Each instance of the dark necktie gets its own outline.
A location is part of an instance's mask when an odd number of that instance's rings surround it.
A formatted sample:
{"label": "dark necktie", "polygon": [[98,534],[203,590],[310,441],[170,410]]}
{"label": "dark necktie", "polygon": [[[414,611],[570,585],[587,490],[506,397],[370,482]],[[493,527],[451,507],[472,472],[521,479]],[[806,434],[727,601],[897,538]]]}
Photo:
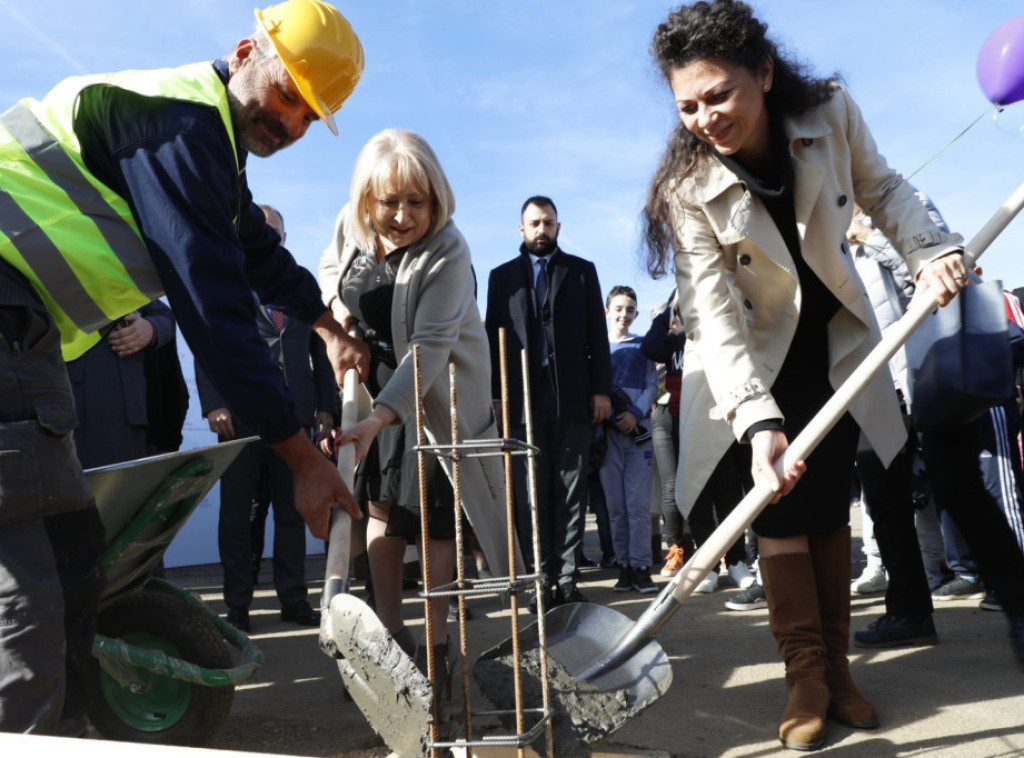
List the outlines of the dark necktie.
{"label": "dark necktie", "polygon": [[550,321],[550,306],[548,302],[548,292],[549,286],[547,268],[548,258],[541,258],[535,285],[535,294],[537,302],[537,311],[540,328],[540,341],[539,345],[540,353],[540,364],[545,367],[548,363],[549,344],[548,346],[547,326]]}
{"label": "dark necktie", "polygon": [[286,323],[286,316],[282,311],[271,308],[267,309],[272,321],[278,330],[280,332],[284,330]]}

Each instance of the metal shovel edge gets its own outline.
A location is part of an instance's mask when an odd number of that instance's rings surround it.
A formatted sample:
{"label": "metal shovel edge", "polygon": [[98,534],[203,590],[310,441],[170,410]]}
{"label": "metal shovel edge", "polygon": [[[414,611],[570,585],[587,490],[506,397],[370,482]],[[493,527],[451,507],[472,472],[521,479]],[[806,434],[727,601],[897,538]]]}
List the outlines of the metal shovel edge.
{"label": "metal shovel edge", "polygon": [[[321,598],[321,622],[319,645],[322,651],[336,661],[347,691],[373,728],[392,751],[401,756],[418,756],[424,754],[433,700],[432,685],[389,633],[369,606],[349,592],[348,576],[351,538],[351,517],[339,506],[332,512],[326,562],[325,582]],[[347,429],[358,421],[358,374],[353,368],[346,372],[342,394],[341,415],[342,428]],[[352,491],[355,469],[355,450],[351,443],[337,449],[337,467],[346,486]]]}

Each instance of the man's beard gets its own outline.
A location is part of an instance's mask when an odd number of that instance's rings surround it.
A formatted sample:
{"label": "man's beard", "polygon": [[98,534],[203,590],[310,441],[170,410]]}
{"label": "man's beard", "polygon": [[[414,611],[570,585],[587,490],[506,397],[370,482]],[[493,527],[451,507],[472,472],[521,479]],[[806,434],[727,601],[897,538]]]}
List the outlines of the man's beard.
{"label": "man's beard", "polygon": [[[246,106],[229,88],[227,92],[236,141],[247,151],[259,157],[268,157],[292,142],[282,123],[271,117],[254,102]],[[277,143],[269,143],[254,136],[254,128],[261,125],[266,128],[276,139]]]}
{"label": "man's beard", "polygon": [[539,241],[524,241],[527,250],[534,255],[540,257],[544,257],[554,252],[557,246],[557,234],[553,237],[544,239]]}

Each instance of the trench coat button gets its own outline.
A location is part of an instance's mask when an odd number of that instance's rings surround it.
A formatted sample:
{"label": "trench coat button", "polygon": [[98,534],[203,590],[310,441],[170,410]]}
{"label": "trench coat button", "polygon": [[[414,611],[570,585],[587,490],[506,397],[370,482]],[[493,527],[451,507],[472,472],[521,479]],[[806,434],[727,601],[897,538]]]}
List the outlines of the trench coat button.
{"label": "trench coat button", "polygon": [[739,264],[746,266],[751,263],[751,256],[748,254],[742,254],[739,258]]}
{"label": "trench coat button", "polygon": [[844,241],[845,242],[842,242],[840,246],[840,250],[842,254],[847,255],[849,254],[849,248],[848,243]]}
{"label": "trench coat button", "polygon": [[753,305],[749,299],[745,299],[743,302],[745,308],[749,310],[753,310]]}
{"label": "trench coat button", "polygon": [[809,147],[814,144],[813,143],[813,139],[809,138],[803,138],[802,143],[805,147]]}
{"label": "trench coat button", "polygon": [[839,207],[844,207],[847,203],[848,200],[846,194],[841,194],[838,198],[837,202]]}

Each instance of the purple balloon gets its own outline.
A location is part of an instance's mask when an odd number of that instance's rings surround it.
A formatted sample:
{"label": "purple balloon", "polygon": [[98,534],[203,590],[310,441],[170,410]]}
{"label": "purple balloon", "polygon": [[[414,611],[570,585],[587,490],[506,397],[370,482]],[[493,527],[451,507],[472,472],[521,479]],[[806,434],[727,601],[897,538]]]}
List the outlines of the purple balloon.
{"label": "purple balloon", "polygon": [[979,53],[977,64],[977,77],[983,93],[992,102],[999,105],[1007,105],[1024,99],[1024,14],[1012,18],[1000,25],[984,42]]}

